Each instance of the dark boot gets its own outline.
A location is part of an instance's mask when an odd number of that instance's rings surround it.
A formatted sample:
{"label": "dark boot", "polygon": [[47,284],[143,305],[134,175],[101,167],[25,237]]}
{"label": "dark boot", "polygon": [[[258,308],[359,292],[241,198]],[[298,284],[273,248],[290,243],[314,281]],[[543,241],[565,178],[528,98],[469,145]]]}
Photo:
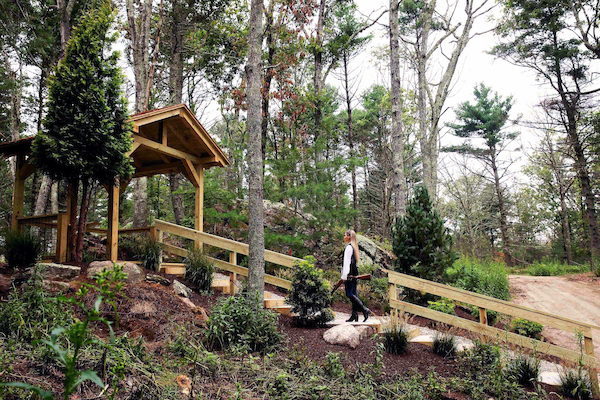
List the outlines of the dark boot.
{"label": "dark boot", "polygon": [[368,318],[372,313],[371,310],[365,307],[363,313],[364,318],[363,322],[366,322]]}
{"label": "dark boot", "polygon": [[358,320],[358,313],[357,313],[353,311],[351,317],[347,320],[345,321],[348,322],[357,322]]}

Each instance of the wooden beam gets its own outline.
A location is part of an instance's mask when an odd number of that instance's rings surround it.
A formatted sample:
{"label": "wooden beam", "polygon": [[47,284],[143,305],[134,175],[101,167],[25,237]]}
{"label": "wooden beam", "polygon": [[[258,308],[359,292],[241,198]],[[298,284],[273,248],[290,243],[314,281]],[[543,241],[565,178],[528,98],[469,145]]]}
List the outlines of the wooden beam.
{"label": "wooden beam", "polygon": [[145,176],[151,176],[160,173],[179,172],[185,169],[184,168],[181,161],[175,161],[177,162],[172,162],[164,164],[160,164],[137,168],[133,176],[135,178]]}
{"label": "wooden beam", "polygon": [[188,124],[194,128],[194,129],[199,130],[202,134],[207,136],[207,139],[202,138],[205,145],[210,151],[212,153],[215,155],[222,165],[226,165],[227,164],[224,159],[220,155],[220,150],[218,146],[206,131],[202,127],[197,120],[193,120],[187,113],[181,113],[181,116],[184,117]]}
{"label": "wooden beam", "polygon": [[24,180],[28,178],[29,176],[35,172],[36,168],[33,164],[29,163],[25,163],[21,171],[21,179]]}
{"label": "wooden beam", "polygon": [[25,165],[25,155],[18,155],[16,163],[15,180],[13,193],[11,225],[12,230],[19,230],[18,219],[23,216],[24,204],[24,197],[25,181],[22,177],[23,170]]}
{"label": "wooden beam", "polygon": [[150,124],[158,121],[165,120],[172,117],[176,116],[180,114],[180,109],[175,109],[177,110],[173,110],[165,112],[161,112],[157,114],[149,113],[147,117],[141,116],[136,118],[132,120],[135,126],[139,127],[141,126]]}
{"label": "wooden beam", "polygon": [[107,252],[109,260],[117,262],[118,257],[118,236],[119,214],[119,186],[115,185],[111,185],[108,189],[108,218],[107,241]]}
{"label": "wooden beam", "polygon": [[138,135],[133,135],[134,141],[138,142],[142,146],[156,151],[165,155],[173,157],[179,159],[186,159],[196,164],[199,164],[201,160],[200,158],[188,153],[169,147],[157,142],[142,137]]}
{"label": "wooden beam", "polygon": [[189,160],[183,159],[181,161],[185,169],[187,174],[186,174],[188,178],[193,185],[194,187],[198,188],[201,184],[201,179],[199,174],[196,169],[196,168]]}
{"label": "wooden beam", "polygon": [[209,156],[211,157],[203,157],[200,159],[201,161],[200,165],[201,164],[206,164],[219,162],[217,161],[217,157],[213,156]]}
{"label": "wooden beam", "polygon": [[119,195],[122,195],[131,181],[131,177],[130,179],[120,181],[119,190]]}
{"label": "wooden beam", "polygon": [[[199,184],[195,188],[195,227],[196,231],[203,232],[203,210],[204,200],[203,196],[204,188],[204,172],[202,166],[198,166],[196,172],[196,176]],[[196,248],[200,248],[202,245],[202,240],[196,240],[195,242]]]}
{"label": "wooden beam", "polygon": [[131,149],[127,152],[126,151],[126,156],[129,157],[140,147],[140,144],[141,143],[133,141],[131,145]]}
{"label": "wooden beam", "polygon": [[60,263],[64,263],[67,259],[67,251],[68,245],[67,241],[68,235],[67,235],[69,227],[69,215],[65,213],[58,214],[57,225],[57,232],[56,255],[56,262]]}

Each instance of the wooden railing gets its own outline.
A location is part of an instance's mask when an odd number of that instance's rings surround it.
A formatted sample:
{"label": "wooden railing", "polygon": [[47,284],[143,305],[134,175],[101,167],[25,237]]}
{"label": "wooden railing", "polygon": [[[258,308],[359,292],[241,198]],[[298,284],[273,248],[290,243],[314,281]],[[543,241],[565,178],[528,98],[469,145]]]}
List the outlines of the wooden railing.
{"label": "wooden railing", "polygon": [[[215,264],[217,268],[230,272],[230,278],[232,282],[235,280],[235,274],[239,274],[243,276],[248,276],[248,269],[237,265],[237,254],[248,255],[249,250],[249,246],[243,243],[213,235],[159,220],[155,220],[156,238],[162,242],[162,233],[169,233],[204,244],[230,251],[229,262],[224,261],[209,257]],[[264,250],[264,260],[285,267],[290,267],[302,261],[301,259],[268,250]],[[265,274],[265,282],[281,288],[291,289],[291,281],[271,275]],[[186,249],[163,243],[162,246],[164,250],[173,254],[186,257],[188,253]]]}
{"label": "wooden railing", "polygon": [[[520,305],[446,285],[387,270],[383,271],[388,273],[390,307],[396,312],[400,311],[420,316],[471,331],[504,342],[535,350],[537,352],[559,357],[565,360],[577,362],[581,359],[589,370],[595,397],[600,396],[592,336],[592,329],[600,330],[600,327],[537,310]],[[492,310],[500,313],[533,321],[572,333],[581,332],[584,338],[584,354],[571,350],[493,327],[487,325],[487,310]],[[479,323],[399,300],[397,296],[397,285],[444,297],[458,302],[470,304],[479,308],[480,319]]]}
{"label": "wooden railing", "polygon": [[31,226],[43,228],[57,229],[55,253],[55,261],[60,262],[66,261],[67,248],[68,220],[68,215],[64,213],[57,213],[55,214],[50,214],[24,217],[20,217],[17,219],[18,229],[20,230],[25,226]]}

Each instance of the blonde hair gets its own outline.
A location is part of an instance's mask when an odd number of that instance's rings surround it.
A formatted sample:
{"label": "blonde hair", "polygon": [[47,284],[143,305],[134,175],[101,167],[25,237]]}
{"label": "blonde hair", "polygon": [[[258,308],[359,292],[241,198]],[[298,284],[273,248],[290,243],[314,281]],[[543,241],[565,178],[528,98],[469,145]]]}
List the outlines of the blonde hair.
{"label": "blonde hair", "polygon": [[359,248],[357,243],[357,239],[356,232],[353,230],[347,230],[346,232],[350,237],[350,243],[353,247],[356,260],[356,261],[358,265],[359,259]]}

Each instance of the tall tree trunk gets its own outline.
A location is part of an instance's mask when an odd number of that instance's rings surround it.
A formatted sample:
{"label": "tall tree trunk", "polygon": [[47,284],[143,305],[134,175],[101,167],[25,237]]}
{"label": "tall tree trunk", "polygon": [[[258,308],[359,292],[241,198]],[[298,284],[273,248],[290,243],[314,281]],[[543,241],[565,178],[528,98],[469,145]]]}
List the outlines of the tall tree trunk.
{"label": "tall tree trunk", "polygon": [[[34,211],[34,215],[40,215],[44,214],[50,193],[52,184],[51,180],[47,175],[43,175],[41,185],[37,197]],[[41,69],[40,78],[38,83],[37,114],[37,132],[41,132],[42,127],[44,100],[44,88],[46,84],[46,69]]]}
{"label": "tall tree trunk", "polygon": [[565,199],[567,195],[561,190],[560,196],[561,216],[561,221],[562,233],[564,245],[565,253],[568,265],[573,265],[574,262],[573,257],[572,250],[570,233],[569,224],[568,212]]}
{"label": "tall tree trunk", "polygon": [[262,303],[264,292],[264,249],[263,174],[263,164],[261,146],[261,125],[262,121],[261,98],[261,57],[263,0],[251,0],[250,14],[249,52],[246,73],[248,82],[247,93],[248,116],[247,120],[249,188],[249,251],[248,274],[248,287],[251,294],[258,292]]}
{"label": "tall tree trunk", "polygon": [[[182,25],[185,16],[182,16],[180,12],[179,3],[174,1],[173,4],[173,19],[171,25],[171,47],[172,51],[169,66],[169,104],[174,105],[182,103],[183,97],[183,82],[184,62],[183,58],[184,48],[184,41]],[[183,194],[176,192],[180,189],[182,181],[182,175],[175,173],[169,173],[169,183],[171,198],[175,221],[178,225],[182,224],[185,215]]]}
{"label": "tall tree trunk", "polygon": [[[349,61],[347,52],[344,52],[342,60],[343,61],[344,79],[344,83],[347,111],[347,113],[348,144],[349,144],[351,158],[355,156],[354,145],[354,138],[352,114],[352,104],[351,106],[352,97],[350,91],[348,65]],[[356,168],[353,161],[351,169],[351,180],[353,203],[353,208],[355,212],[354,223],[354,230],[358,232],[360,228],[358,213],[358,202],[356,176]]]}
{"label": "tall tree trunk", "polygon": [[264,31],[266,32],[266,40],[268,52],[267,57],[267,67],[265,74],[262,92],[262,100],[261,143],[261,148],[263,160],[266,158],[266,148],[268,128],[269,119],[270,89],[274,71],[273,64],[275,52],[273,15],[275,0],[271,0],[267,11],[266,12],[266,23]]}
{"label": "tall tree trunk", "polygon": [[63,58],[65,54],[67,43],[70,37],[71,29],[71,24],[70,20],[75,4],[75,0],[57,0],[57,4],[60,17],[60,26],[61,46],[61,50],[59,58]]}
{"label": "tall tree trunk", "polygon": [[390,0],[390,61],[391,83],[391,108],[392,130],[391,134],[392,154],[393,181],[394,207],[393,217],[396,218],[404,215],[406,211],[406,180],[404,170],[404,137],[402,117],[402,110],[403,106],[401,89],[399,59],[399,53],[398,12],[399,4],[398,0]]}
{"label": "tall tree trunk", "polygon": [[74,180],[69,183],[68,190],[68,196],[70,200],[69,204],[70,206],[68,210],[70,218],[70,222],[69,223],[71,228],[70,233],[70,240],[71,260],[77,260],[77,236],[75,227],[77,226],[77,206],[78,200],[79,182],[78,180]]}
{"label": "tall tree trunk", "polygon": [[[512,267],[514,264],[514,262],[510,252],[510,247],[508,231],[507,219],[507,215],[498,172],[495,156],[492,154],[491,166],[493,171],[494,177],[495,188],[498,201],[500,216],[500,227],[503,245],[503,250],[505,263],[508,267]],[[495,149],[491,150],[496,154],[495,153]]]}
{"label": "tall tree trunk", "polygon": [[83,247],[84,239],[86,231],[88,208],[89,197],[90,193],[88,180],[84,180],[82,187],[82,196],[78,222],[77,231],[76,248],[74,261],[78,262],[82,262]]}
{"label": "tall tree trunk", "polygon": [[[135,86],[135,113],[145,111],[147,105],[146,98],[146,89],[148,85],[149,73],[149,53],[148,49],[150,38],[150,26],[152,14],[152,0],[144,0],[140,8],[139,16],[136,19],[134,3],[133,0],[126,0],[126,9],[128,24],[128,32],[131,44],[133,62]],[[133,226],[138,227],[146,225],[148,221],[147,188],[147,177],[133,179],[134,203]]]}
{"label": "tall tree trunk", "polygon": [[[316,146],[321,133],[322,125],[322,106],[321,101],[322,91],[324,87],[323,76],[323,53],[322,49],[323,43],[325,12],[326,4],[326,0],[321,0],[319,6],[316,37],[314,45],[314,49],[313,53],[314,57],[314,74],[313,81],[315,101],[315,107],[314,122],[315,126],[314,131],[314,141]],[[317,145],[315,148],[315,161],[318,162],[322,159],[320,150],[319,150]]]}

